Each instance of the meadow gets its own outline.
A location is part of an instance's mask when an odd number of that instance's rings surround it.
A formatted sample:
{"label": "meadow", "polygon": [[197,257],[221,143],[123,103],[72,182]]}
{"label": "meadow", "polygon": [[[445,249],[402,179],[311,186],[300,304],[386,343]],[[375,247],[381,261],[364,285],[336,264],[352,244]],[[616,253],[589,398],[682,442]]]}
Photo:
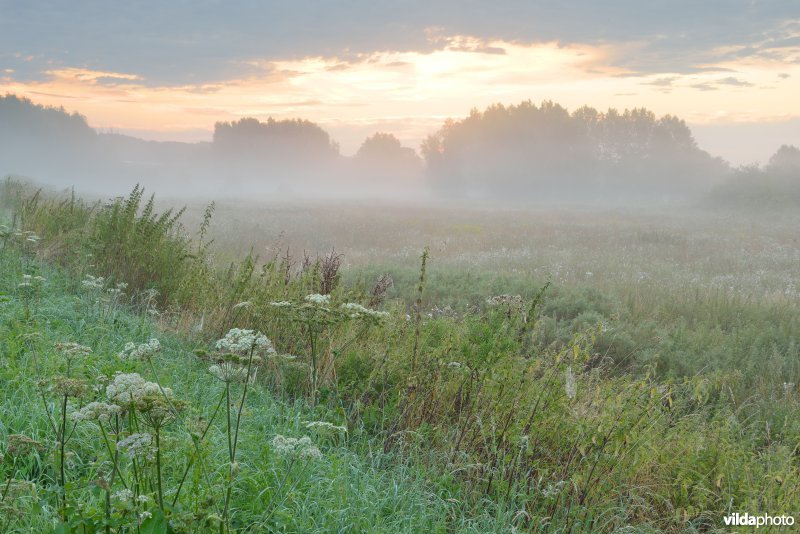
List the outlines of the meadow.
{"label": "meadow", "polygon": [[701,209],[627,209],[463,206],[221,201],[187,207],[174,200],[150,201],[139,188],[124,198],[94,203],[66,194],[40,192],[9,180],[2,188],[3,225],[0,280],[0,451],[0,531],[119,532],[419,532],[609,532],[725,532],[722,516],[735,512],[791,514],[800,509],[800,434],[798,382],[800,378],[800,244],[796,230],[800,217],[789,213],[747,213]]}

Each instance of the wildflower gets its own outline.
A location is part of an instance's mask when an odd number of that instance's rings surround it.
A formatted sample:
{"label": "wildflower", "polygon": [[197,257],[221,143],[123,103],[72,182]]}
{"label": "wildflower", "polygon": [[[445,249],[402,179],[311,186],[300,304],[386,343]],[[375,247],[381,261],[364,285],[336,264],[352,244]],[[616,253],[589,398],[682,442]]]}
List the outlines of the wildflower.
{"label": "wildflower", "polygon": [[131,458],[145,458],[149,460],[153,458],[154,450],[152,446],[153,442],[153,438],[151,434],[147,433],[135,433],[117,443],[117,449]]}
{"label": "wildflower", "polygon": [[344,426],[340,426],[324,421],[314,421],[306,423],[306,427],[307,429],[316,431],[320,433],[326,434],[347,433],[347,428]]}
{"label": "wildflower", "polygon": [[80,398],[84,396],[87,390],[87,385],[85,381],[62,376],[58,376],[53,378],[50,385],[50,391],[59,396],[64,396],[69,397]]}
{"label": "wildflower", "polygon": [[[106,387],[106,394],[111,401],[119,405],[129,405],[138,401],[143,397],[147,395],[157,395],[162,393],[162,389],[158,384],[146,381],[137,373],[119,373],[114,378],[113,382]],[[163,387],[163,395],[172,396],[172,389]]]}
{"label": "wildflower", "polygon": [[133,492],[129,489],[123,489],[114,493],[111,497],[120,501],[125,502],[131,501],[133,498]]}
{"label": "wildflower", "polygon": [[318,459],[322,458],[322,453],[313,443],[309,437],[295,438],[286,437],[279,434],[272,439],[272,446],[278,454],[295,458],[308,459]]}
{"label": "wildflower", "polygon": [[217,365],[213,365],[209,367],[209,372],[214,376],[223,382],[227,383],[238,382],[243,382],[247,376],[247,369],[231,362],[224,362]]}
{"label": "wildflower", "polygon": [[310,294],[305,297],[305,301],[314,305],[321,306],[328,305],[330,302],[330,296],[328,295],[314,294]]}
{"label": "wildflower", "polygon": [[71,414],[71,418],[76,421],[91,421],[106,422],[110,420],[112,416],[122,413],[122,408],[118,405],[101,402],[92,402],[79,410]]}
{"label": "wildflower", "polygon": [[117,356],[122,360],[147,360],[162,350],[159,340],[155,338],[151,338],[148,342],[137,345],[135,343],[131,342],[126,343],[122,351]]}
{"label": "wildflower", "polygon": [[102,289],[105,285],[105,281],[104,277],[96,277],[87,274],[81,284],[84,288],[91,289]]}
{"label": "wildflower", "polygon": [[150,393],[143,396],[136,402],[136,406],[146,423],[155,429],[159,429],[165,424],[175,418],[174,417],[171,403],[177,407],[183,404],[178,402],[169,403],[163,395]]}
{"label": "wildflower", "polygon": [[240,302],[233,306],[233,309],[249,308],[253,304],[249,301],[242,301],[244,302]]}
{"label": "wildflower", "polygon": [[275,351],[270,340],[260,332],[256,332],[252,330],[233,328],[221,339],[216,342],[216,346],[217,350],[237,354],[247,354],[253,351],[268,353],[274,353]]}
{"label": "wildflower", "polygon": [[571,367],[568,367],[565,374],[565,392],[568,398],[573,399],[576,397],[577,391],[577,382],[575,376],[572,371]]}
{"label": "wildflower", "polygon": [[21,434],[13,434],[8,436],[6,454],[10,457],[17,457],[26,456],[36,451],[42,451],[44,448],[40,442]]}
{"label": "wildflower", "polygon": [[71,342],[64,342],[62,343],[58,343],[55,347],[57,351],[69,361],[87,356],[92,353],[92,348]]}
{"label": "wildflower", "polygon": [[291,307],[294,305],[290,302],[286,301],[275,301],[270,303],[272,307],[281,308],[286,308]]}
{"label": "wildflower", "polygon": [[145,504],[149,502],[150,501],[150,497],[146,495],[142,494],[137,497],[137,501],[141,504]]}
{"label": "wildflower", "polygon": [[152,517],[152,513],[148,511],[144,511],[139,514],[139,520],[142,521],[148,519]]}
{"label": "wildflower", "polygon": [[341,305],[341,308],[353,319],[365,317],[378,320],[386,318],[389,316],[389,312],[378,311],[370,309],[356,303],[346,303]]}
{"label": "wildflower", "polygon": [[522,306],[522,297],[519,295],[509,295],[505,294],[492,297],[486,301],[489,306],[495,306],[506,305],[510,307],[514,307],[518,308]]}

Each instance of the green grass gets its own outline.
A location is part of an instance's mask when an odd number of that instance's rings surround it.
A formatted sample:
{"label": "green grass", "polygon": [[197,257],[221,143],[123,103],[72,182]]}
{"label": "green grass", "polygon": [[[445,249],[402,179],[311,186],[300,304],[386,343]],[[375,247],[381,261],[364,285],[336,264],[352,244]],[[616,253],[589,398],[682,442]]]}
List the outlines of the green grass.
{"label": "green grass", "polygon": [[[422,271],[412,266],[418,255],[401,240],[376,253],[386,223],[369,226],[356,213],[331,223],[334,234],[352,220],[373,232],[359,264],[340,270],[336,256],[304,258],[279,247],[265,254],[234,255],[208,225],[211,209],[200,213],[198,234],[187,232],[169,210],[162,213],[137,190],[129,197],[98,205],[6,186],[4,200],[14,227],[3,232],[0,280],[0,377],[10,385],[2,394],[0,453],[9,447],[8,435],[23,433],[43,443],[42,451],[1,465],[4,478],[35,482],[37,491],[25,496],[14,481],[14,500],[2,503],[17,530],[48,530],[63,521],[135,532],[135,515],[105,502],[117,490],[93,482],[108,479],[112,456],[93,423],[78,424],[61,462],[59,431],[48,426],[37,380],[51,380],[67,371],[56,343],[71,340],[92,347],[93,355],[69,371],[94,384],[98,376],[133,371],[174,391],[174,401],[158,392],[149,400],[177,419],[163,427],[159,466],[148,463],[141,484],[153,515],[140,529],[156,528],[162,514],[177,531],[500,531],[581,532],[617,530],[688,532],[722,529],[722,516],[732,511],[775,514],[796,511],[800,505],[798,358],[799,313],[788,290],[796,268],[783,226],[773,228],[775,246],[756,242],[757,232],[729,242],[667,220],[646,228],[612,215],[614,231],[605,233],[589,223],[548,219],[543,231],[517,213],[488,225],[463,223],[464,213],[448,214],[453,237],[450,252],[434,248]],[[243,406],[237,453],[231,455],[231,430],[221,398],[227,387],[208,372],[209,364],[226,360],[250,364],[249,355],[225,356],[213,347],[232,328],[251,328],[269,336],[278,352],[254,363],[257,372]],[[322,458],[292,462],[271,440],[277,435],[312,438]],[[122,360],[116,356],[128,342],[142,343],[153,337],[160,339],[164,350],[149,362]],[[346,436],[324,437],[304,428],[309,420],[347,426]],[[442,231],[433,219],[414,210],[416,237],[426,239]],[[120,438],[148,427],[146,408],[136,406],[136,417],[122,423]],[[514,232],[501,244],[499,231],[507,223],[541,247],[541,255],[532,253]],[[371,292],[372,279],[391,271],[395,287],[387,294]],[[45,276],[42,287],[19,287],[23,274]],[[234,422],[244,386],[230,384]],[[488,305],[487,298],[499,294],[521,295],[505,304]],[[749,275],[746,259],[758,258],[762,281]],[[124,461],[118,479],[135,480],[132,462]],[[100,290],[80,283],[88,276],[105,276]],[[343,303],[358,303],[371,311],[350,316]],[[213,421],[207,432],[191,438],[200,418]],[[311,304],[305,296],[327,292],[331,303]],[[102,388],[79,402],[104,399]],[[489,251],[483,259],[470,259],[475,249]],[[172,501],[185,472],[187,477],[173,507]],[[634,242],[617,254],[608,247]],[[290,223],[295,215],[288,210],[278,213]],[[165,504],[157,506],[160,480]],[[61,485],[62,462],[69,482]],[[714,227],[697,219],[706,233]]]}
{"label": "green grass", "polygon": [[[31,480],[37,489],[26,496],[9,496],[2,505],[0,530],[4,532],[48,532],[61,523],[56,502],[57,487],[55,448],[36,380],[63,373],[63,363],[54,346],[69,339],[91,347],[94,353],[73,372],[95,384],[97,375],[111,376],[115,371],[138,372],[152,381],[152,374],[146,365],[120,362],[116,355],[128,341],[142,341],[154,336],[160,339],[164,350],[154,363],[165,386],[173,388],[177,397],[188,402],[190,416],[209,418],[222,384],[207,373],[207,366],[192,354],[194,348],[206,345],[159,332],[150,321],[118,309],[112,316],[99,314],[91,296],[76,290],[75,280],[60,270],[32,261],[25,261],[14,251],[7,249],[0,253],[0,376],[3,386],[0,396],[0,444],[6,443],[9,435],[22,433],[42,443],[43,451],[13,464],[8,456],[2,465],[3,483],[9,478]],[[287,461],[277,456],[269,444],[276,434],[299,437],[310,434],[303,422],[325,418],[337,420],[335,413],[277,399],[265,388],[257,387],[249,397],[242,436],[241,473],[234,496],[232,523],[236,529],[261,531],[256,520],[266,515],[269,530],[297,532],[400,532],[443,531],[448,528],[476,532],[501,531],[504,518],[485,513],[468,516],[459,510],[459,489],[429,478],[424,470],[392,453],[385,454],[355,427],[349,437],[339,442],[321,442],[324,459],[287,469]],[[102,441],[92,423],[81,423],[68,446],[70,457],[68,476],[73,519],[87,517],[87,523],[98,522],[103,499],[92,482],[108,458],[104,453]],[[213,428],[204,447],[209,452],[204,461],[213,486],[193,480],[176,510],[175,528],[185,532],[209,528],[208,517],[214,515],[225,461],[224,429]],[[186,444],[185,432],[175,424],[165,441],[165,463],[171,467],[165,472],[165,494],[172,496],[192,448]],[[27,314],[16,287],[24,272],[39,273],[47,279]],[[37,373],[33,352],[38,356],[39,368]]]}

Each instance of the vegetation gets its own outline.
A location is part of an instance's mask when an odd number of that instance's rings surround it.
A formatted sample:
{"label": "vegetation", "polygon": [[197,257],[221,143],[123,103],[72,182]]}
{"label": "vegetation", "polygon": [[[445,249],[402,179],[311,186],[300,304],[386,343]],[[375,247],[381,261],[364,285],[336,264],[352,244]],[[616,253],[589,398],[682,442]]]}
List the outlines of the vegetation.
{"label": "vegetation", "polygon": [[[329,531],[499,531],[584,532],[634,528],[641,531],[708,531],[722,528],[722,516],[736,511],[793,513],[800,504],[798,394],[797,339],[800,332],[796,296],[764,289],[743,296],[711,285],[683,291],[681,279],[636,285],[567,265],[558,273],[468,275],[451,262],[448,272],[435,272],[436,252],[424,251],[413,275],[405,266],[372,282],[365,269],[343,273],[340,254],[293,257],[284,248],[223,263],[220,246],[211,243],[213,204],[200,213],[197,233],[189,237],[176,211],[162,211],[137,188],[127,197],[93,205],[77,198],[35,193],[8,181],[1,196],[8,214],[0,251],[0,378],[0,426],[2,531]],[[681,234],[637,228],[640,243],[671,254]],[[797,279],[790,251],[787,270],[773,280]],[[783,263],[764,260],[765,277]],[[586,263],[621,262],[597,255]]]}
{"label": "vegetation", "polygon": [[560,199],[617,201],[621,198],[656,199],[663,197],[691,198],[721,179],[727,171],[726,164],[699,149],[685,121],[670,115],[658,118],[647,109],[618,110],[610,108],[605,114],[587,105],[571,113],[560,105],[546,101],[539,106],[528,101],[512,106],[494,105],[482,112],[475,110],[464,120],[450,121],[423,143],[422,150],[433,185],[450,192],[479,194],[491,198]]}
{"label": "vegetation", "polygon": [[771,209],[780,211],[796,209],[800,204],[800,148],[784,144],[771,158],[766,166],[747,166],[737,169],[728,181],[718,186],[709,196],[707,201],[711,206],[753,210]]}

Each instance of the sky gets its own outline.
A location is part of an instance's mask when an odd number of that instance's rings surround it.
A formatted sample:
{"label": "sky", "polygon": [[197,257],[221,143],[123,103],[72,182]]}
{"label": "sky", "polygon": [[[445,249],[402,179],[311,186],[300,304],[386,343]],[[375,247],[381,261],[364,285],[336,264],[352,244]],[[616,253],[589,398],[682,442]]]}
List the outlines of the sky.
{"label": "sky", "polygon": [[82,112],[93,127],[157,140],[210,141],[214,123],[247,117],[304,118],[320,123],[341,145],[342,153],[353,154],[366,136],[377,131],[391,132],[414,149],[447,118],[459,118],[494,103],[553,100],[572,110],[586,104],[600,109],[646,107],[659,115],[674,114],[689,122],[701,147],[736,164],[764,161],[783,143],[800,144],[800,1],[679,1],[579,0],[563,2],[446,0],[234,1],[14,1],[0,0],[0,93],[14,93],[40,103]]}

